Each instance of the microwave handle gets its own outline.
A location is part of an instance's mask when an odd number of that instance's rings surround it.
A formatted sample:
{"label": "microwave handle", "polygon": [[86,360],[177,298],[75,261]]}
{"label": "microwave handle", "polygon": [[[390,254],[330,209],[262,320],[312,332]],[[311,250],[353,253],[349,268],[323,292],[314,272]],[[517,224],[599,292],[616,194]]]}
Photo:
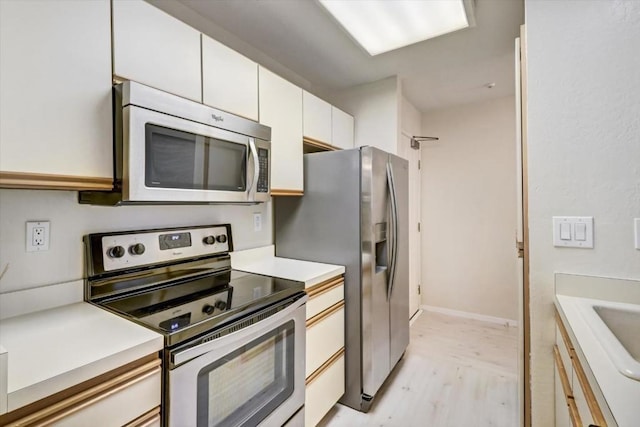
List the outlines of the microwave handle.
{"label": "microwave handle", "polygon": [[250,155],[253,159],[254,168],[253,169],[253,177],[250,186],[248,190],[248,200],[250,201],[254,200],[257,188],[257,184],[260,171],[260,166],[256,146],[254,138],[249,138],[249,143]]}

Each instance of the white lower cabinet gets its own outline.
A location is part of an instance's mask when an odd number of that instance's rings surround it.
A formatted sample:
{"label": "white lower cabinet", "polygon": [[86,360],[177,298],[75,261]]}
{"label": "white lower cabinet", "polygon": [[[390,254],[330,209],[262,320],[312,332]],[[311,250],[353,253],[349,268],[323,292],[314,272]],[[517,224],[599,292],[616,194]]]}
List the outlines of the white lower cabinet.
{"label": "white lower cabinet", "polygon": [[160,359],[156,357],[149,357],[112,372],[107,373],[87,382],[85,387],[81,385],[46,398],[29,406],[17,409],[0,417],[0,425],[11,427],[30,427],[50,425],[66,427],[83,427],[97,425],[104,427],[149,427],[160,424],[161,384],[162,380]]}
{"label": "white lower cabinet", "polygon": [[583,367],[577,356],[574,345],[570,339],[566,328],[559,316],[556,312],[556,343],[553,348],[555,363],[555,413],[556,427],[581,427],[586,426],[603,427],[607,426],[601,409],[594,395],[592,387],[588,381]]}
{"label": "white lower cabinet", "polygon": [[555,427],[572,427],[567,397],[566,397],[562,386],[562,382],[560,374],[558,365],[556,365],[555,369]]}
{"label": "white lower cabinet", "polygon": [[317,425],[320,421],[337,402],[344,393],[345,389],[344,354],[344,280],[343,276],[338,276],[307,289],[309,297],[307,304],[306,369],[305,426],[310,427]]}
{"label": "white lower cabinet", "polygon": [[305,410],[305,427],[316,426],[335,404],[345,392],[345,358],[343,350],[334,361],[319,375],[308,382],[306,387]]}

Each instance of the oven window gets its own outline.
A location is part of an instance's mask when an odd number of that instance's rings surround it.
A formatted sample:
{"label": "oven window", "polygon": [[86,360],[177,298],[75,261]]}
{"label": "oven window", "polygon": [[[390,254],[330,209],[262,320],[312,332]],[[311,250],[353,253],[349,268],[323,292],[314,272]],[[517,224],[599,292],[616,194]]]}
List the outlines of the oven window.
{"label": "oven window", "polygon": [[147,187],[214,190],[223,191],[246,191],[246,169],[247,147],[242,144],[216,139],[146,123],[145,127],[146,139],[145,166],[145,183]]}
{"label": "oven window", "polygon": [[292,320],[205,367],[198,374],[197,427],[232,426],[255,426],[266,417],[294,392],[294,321]]}

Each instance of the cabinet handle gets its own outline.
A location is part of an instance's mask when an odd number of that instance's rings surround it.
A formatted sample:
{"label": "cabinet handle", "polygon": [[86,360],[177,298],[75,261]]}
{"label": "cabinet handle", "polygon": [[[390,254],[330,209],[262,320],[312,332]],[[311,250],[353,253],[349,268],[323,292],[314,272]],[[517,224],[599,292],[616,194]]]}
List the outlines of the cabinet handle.
{"label": "cabinet handle", "polygon": [[571,355],[574,369],[576,372],[581,388],[583,392],[593,419],[597,423],[596,425],[600,427],[607,427],[607,424],[601,411],[594,394],[589,384],[585,373],[581,365],[576,352],[572,348]]}
{"label": "cabinet handle", "polygon": [[337,352],[333,355],[318,368],[307,378],[305,382],[305,386],[309,385],[326,371],[343,355],[345,351],[344,347]]}
{"label": "cabinet handle", "polygon": [[344,307],[344,301],[340,301],[327,309],[306,321],[306,327],[307,329],[319,322],[330,316]]}
{"label": "cabinet handle", "polygon": [[560,331],[564,343],[566,348],[570,355],[573,349],[573,345],[572,345],[565,327],[563,322],[558,311],[556,308],[555,313],[556,323]]}
{"label": "cabinet handle", "polygon": [[567,402],[569,412],[573,427],[582,427],[581,419],[580,418],[575,401],[572,396],[568,378],[558,347],[555,344],[553,348],[555,362],[560,378],[566,402]]}
{"label": "cabinet handle", "polygon": [[57,421],[122,390],[154,375],[159,375],[161,371],[160,365],[162,360],[156,359],[147,363],[124,374],[75,395],[58,403],[13,422],[6,427],[31,426],[47,426],[51,425]]}
{"label": "cabinet handle", "polygon": [[343,284],[344,280],[342,276],[329,280],[320,283],[309,288],[306,292],[310,299],[320,295],[333,289]]}

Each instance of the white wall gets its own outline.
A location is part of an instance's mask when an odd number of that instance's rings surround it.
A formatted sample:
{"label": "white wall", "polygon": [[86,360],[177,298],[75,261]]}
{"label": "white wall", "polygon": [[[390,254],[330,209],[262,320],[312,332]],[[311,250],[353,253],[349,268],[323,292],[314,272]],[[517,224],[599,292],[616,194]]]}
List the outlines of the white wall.
{"label": "white wall", "polygon": [[[244,249],[272,244],[272,211],[270,203],[250,206],[134,206],[108,207],[81,205],[77,203],[77,192],[64,191],[8,190],[0,190],[0,275],[0,293],[81,279],[85,276],[83,235],[90,233],[164,227],[231,223],[235,249]],[[49,252],[25,252],[25,222],[29,220],[51,220]],[[253,232],[253,212],[260,212],[263,216],[262,232]]]}
{"label": "white wall", "polygon": [[398,140],[400,133],[399,119],[400,115],[401,90],[399,79],[395,76],[381,80],[357,86],[340,92],[331,97],[334,104],[355,117],[355,146],[374,146],[394,154],[398,153]]}
{"label": "white wall", "polygon": [[[533,426],[553,425],[553,366],[552,349],[554,334],[553,305],[555,272],[573,273],[634,279],[640,279],[640,251],[633,249],[632,219],[640,216],[640,54],[640,1],[526,1],[526,16],[528,75],[528,140],[531,319]],[[594,216],[594,249],[553,248],[551,218],[555,215]]]}
{"label": "white wall", "polygon": [[516,215],[515,97],[507,97],[485,102],[425,113],[422,117],[422,135],[440,137],[439,141],[422,143],[422,304],[507,319],[517,319],[518,312],[515,239]]}

